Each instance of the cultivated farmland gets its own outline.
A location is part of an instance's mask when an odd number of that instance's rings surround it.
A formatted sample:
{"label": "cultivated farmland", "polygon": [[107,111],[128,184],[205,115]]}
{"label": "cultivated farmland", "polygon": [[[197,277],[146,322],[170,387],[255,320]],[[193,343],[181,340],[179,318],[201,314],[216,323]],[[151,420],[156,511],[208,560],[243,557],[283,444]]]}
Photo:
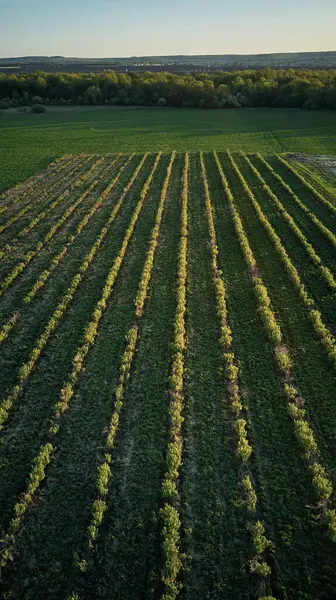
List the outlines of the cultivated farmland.
{"label": "cultivated farmland", "polygon": [[175,152],[64,155],[24,183],[3,193],[0,199],[0,533],[1,596],[6,599],[49,600],[160,600],[228,599],[329,600],[336,597],[336,408],[335,404],[336,374],[336,201],[331,189],[318,186],[283,155],[236,152]]}

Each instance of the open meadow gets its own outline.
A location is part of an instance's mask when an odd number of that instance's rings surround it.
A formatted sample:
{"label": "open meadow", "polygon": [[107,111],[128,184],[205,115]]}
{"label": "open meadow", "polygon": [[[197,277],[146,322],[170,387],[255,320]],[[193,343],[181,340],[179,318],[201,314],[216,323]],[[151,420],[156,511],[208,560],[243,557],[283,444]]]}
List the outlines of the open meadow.
{"label": "open meadow", "polygon": [[26,180],[1,194],[0,202],[0,596],[9,600],[68,600],[224,600],[329,600],[336,597],[336,404],[336,198],[332,186],[282,155],[285,151],[336,154],[336,124],[329,113],[249,110],[213,112],[127,109],[7,116],[1,118],[1,188]]}

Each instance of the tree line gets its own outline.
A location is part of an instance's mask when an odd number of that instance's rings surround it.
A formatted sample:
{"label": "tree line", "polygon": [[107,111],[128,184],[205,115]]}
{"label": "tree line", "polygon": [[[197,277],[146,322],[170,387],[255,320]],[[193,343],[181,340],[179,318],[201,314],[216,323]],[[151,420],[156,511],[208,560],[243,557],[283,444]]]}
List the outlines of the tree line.
{"label": "tree line", "polygon": [[47,73],[39,70],[31,74],[23,73],[10,75],[0,74],[0,105],[2,109],[35,105],[90,105],[149,106],[193,108],[208,108],[277,107],[313,109],[336,109],[336,70],[282,69],[267,68],[263,70],[249,70],[232,72],[218,71],[214,74],[205,73],[177,75],[165,72],[137,72],[119,73],[108,71],[96,74],[90,73]]}

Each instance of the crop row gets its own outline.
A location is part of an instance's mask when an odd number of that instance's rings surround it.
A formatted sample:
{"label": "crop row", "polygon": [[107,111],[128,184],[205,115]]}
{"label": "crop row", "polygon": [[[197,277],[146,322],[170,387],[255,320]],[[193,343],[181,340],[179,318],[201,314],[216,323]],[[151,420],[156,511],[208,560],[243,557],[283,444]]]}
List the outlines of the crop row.
{"label": "crop row", "polygon": [[23,259],[17,264],[3,280],[0,286],[0,296],[8,289],[13,282],[31,262],[51,240],[57,232],[75,211],[78,207],[104,179],[110,168],[109,164],[103,171],[79,197],[64,212],[59,218],[50,228],[41,241],[37,243],[35,247],[24,255]]}
{"label": "crop row", "polygon": [[[241,415],[247,412],[247,406],[242,404],[239,386],[239,370],[232,347],[232,331],[228,321],[228,317],[225,284],[217,262],[218,251],[215,227],[206,170],[202,153],[200,157],[206,210],[211,250],[213,279],[216,297],[217,313],[220,323],[220,342],[225,369],[224,371],[227,384],[227,391],[237,439],[236,444],[236,454],[242,464],[241,475],[241,484],[244,496],[244,502],[249,516],[248,529],[251,534],[255,553],[250,563],[251,571],[264,578],[270,575],[271,569],[265,558],[272,545],[264,534],[265,530],[261,521],[256,518],[257,504],[257,496],[250,473],[251,467],[249,460],[253,449],[248,441],[247,422]],[[223,187],[231,203],[232,196],[217,156],[215,154],[215,159]],[[260,594],[265,594],[265,585],[262,581]]]}
{"label": "crop row", "polygon": [[[30,194],[35,185],[38,186],[42,183],[42,185],[49,184],[49,180],[56,176],[58,177],[69,165],[80,160],[81,157],[75,156],[64,156],[59,158],[56,162],[50,163],[48,168],[41,174],[35,175],[25,182],[23,186],[19,184],[0,195],[0,199],[3,203],[0,207],[0,214],[1,214],[11,208],[13,204],[22,200]],[[10,201],[6,204],[5,204],[6,200]]]}
{"label": "crop row", "polygon": [[241,154],[259,181],[269,197],[274,204],[279,210],[299,241],[303,244],[313,264],[319,267],[320,272],[323,278],[332,290],[336,290],[336,282],[330,270],[322,264],[321,258],[318,255],[315,250],[301,230],[297,225],[282,203],[276,195],[266,183],[256,167],[252,163],[245,153],[241,151]]}
{"label": "crop row", "polygon": [[[30,211],[37,205],[37,201],[41,194],[41,199],[45,198],[46,195],[50,195],[54,190],[54,189],[58,190],[60,186],[63,182],[63,178],[60,178],[55,184],[48,189],[47,194],[45,189],[43,187],[38,193],[38,195],[34,195],[27,204],[26,204],[16,213],[11,217],[4,222],[0,227],[0,234],[6,230],[16,222],[18,221]],[[80,167],[86,164],[92,158],[85,158],[82,162],[74,165],[70,172],[66,173],[65,178],[65,186],[62,190],[60,195],[58,191],[59,199],[54,200],[58,204],[68,193],[68,180],[69,176],[76,174]],[[3,252],[3,249],[0,251]],[[1,253],[0,257],[2,257]]]}
{"label": "crop row", "polygon": [[[99,529],[107,508],[107,498],[111,476],[112,453],[119,424],[119,419],[123,404],[126,384],[130,376],[132,365],[139,336],[139,326],[148,294],[150,280],[154,263],[155,253],[158,243],[163,213],[176,152],[173,152],[168,166],[164,183],[162,188],[160,201],[150,241],[135,300],[134,322],[126,334],[126,347],[122,356],[117,385],[115,391],[115,404],[107,434],[104,459],[98,467],[97,472],[97,497],[93,502],[91,508],[92,514],[90,523],[88,527],[88,548],[92,548],[97,538]],[[77,563],[87,568],[87,562],[84,558]],[[79,597],[73,593],[70,598]]]}
{"label": "crop row", "polygon": [[[83,230],[89,223],[91,219],[94,215],[104,203],[107,198],[117,184],[122,174],[135,155],[133,153],[124,164],[120,168],[118,172],[111,182],[104,190],[95,203],[83,217],[77,227],[74,233],[68,236],[65,244],[57,255],[54,256],[48,268],[44,269],[36,281],[27,293],[24,299],[24,303],[30,303],[40,289],[42,288],[53,272],[64,258],[70,247],[75,241]],[[111,163],[110,168],[112,168],[118,158],[118,157]]]}
{"label": "crop row", "polygon": [[[101,296],[92,313],[91,318],[85,329],[82,341],[75,354],[72,361],[72,369],[60,392],[58,400],[55,405],[48,434],[49,441],[41,446],[38,456],[34,459],[27,489],[23,494],[20,500],[14,507],[14,516],[10,522],[8,532],[3,539],[6,549],[3,553],[1,561],[2,567],[8,562],[17,532],[20,528],[27,510],[33,499],[33,495],[30,490],[32,478],[34,479],[33,493],[34,494],[45,477],[45,471],[56,448],[56,437],[59,430],[61,417],[67,410],[80,374],[83,368],[85,359],[97,336],[100,321],[106,309],[130,241],[154,176],[161,158],[161,152],[156,158],[150,173],[141,191],[140,196],[123,239],[119,252],[114,261],[112,266],[107,275]],[[98,471],[103,485],[105,469]],[[78,281],[77,275],[72,282]],[[73,287],[70,292],[73,297]]]}
{"label": "crop row", "polygon": [[[288,402],[288,411],[294,422],[296,436],[303,452],[303,457],[308,463],[308,467],[312,476],[312,481],[319,504],[328,523],[328,528],[331,539],[336,541],[336,512],[328,507],[332,501],[333,490],[331,481],[322,465],[318,462],[319,452],[313,432],[306,417],[306,411],[302,408],[304,401],[293,383],[292,366],[292,361],[288,350],[283,343],[282,332],[272,308],[268,291],[259,273],[257,264],[246,235],[242,222],[235,206],[234,199],[218,159],[215,154],[216,161],[231,210],[236,231],[246,262],[249,267],[254,288],[260,311],[268,337],[274,348],[275,358],[283,378],[282,382]],[[240,180],[245,190],[252,194],[241,173]],[[234,168],[235,164],[231,156],[231,163]],[[236,172],[240,170],[236,167]]]}
{"label": "crop row", "polygon": [[[48,268],[43,270],[38,278],[28,291],[23,300],[27,304],[31,302],[38,292],[45,284],[67,253],[70,247],[80,234],[89,222],[92,217],[102,205],[117,183],[119,181],[120,177],[134,156],[133,153],[126,162],[121,167],[116,175],[110,183],[105,189],[94,204],[84,216],[81,220],[73,234],[69,235],[65,244],[57,255],[53,257]],[[16,310],[5,324],[0,329],[0,344],[6,339],[18,318],[19,314]],[[114,164],[118,161],[119,154],[108,167],[108,169],[112,169]]]}
{"label": "crop row", "polygon": [[292,189],[283,179],[263,157],[259,153],[256,155],[260,161],[277,180],[281,185],[290,195],[294,201],[300,208],[309,217],[322,233],[335,248],[336,246],[336,237],[318,218],[299,198]]}
{"label": "crop row", "polygon": [[265,230],[279,255],[286,270],[291,280],[298,292],[300,298],[308,311],[308,314],[318,338],[319,338],[326,351],[327,355],[331,361],[334,367],[336,367],[336,346],[334,337],[323,322],[320,312],[315,307],[314,300],[308,294],[297,270],[290,259],[283,245],[281,240],[264,214],[252,192],[236,164],[231,154],[228,151],[228,156],[233,169],[238,177],[246,194],[251,202],[259,221]]}
{"label": "crop row", "polygon": [[20,230],[14,238],[12,238],[10,244],[6,244],[0,251],[0,257],[2,258],[8,252],[14,249],[16,244],[19,239],[25,236],[37,226],[39,222],[52,212],[63,200],[69,196],[72,187],[74,188],[79,186],[86,182],[95,172],[100,165],[104,162],[105,158],[101,158],[96,161],[86,173],[76,178],[73,184],[71,186],[71,178],[69,182],[69,174],[67,180],[67,190],[60,195],[48,206],[43,210],[39,212],[37,216],[32,219],[29,223]]}
{"label": "crop row", "polygon": [[160,510],[163,527],[163,543],[162,543],[164,562],[162,573],[162,581],[164,588],[162,600],[174,600],[179,593],[180,585],[178,580],[182,563],[180,553],[180,532],[181,524],[179,512],[180,497],[178,487],[178,483],[182,458],[182,441],[184,369],[184,361],[186,346],[186,329],[185,324],[187,273],[188,231],[189,156],[186,152],[183,176],[183,183],[181,201],[180,236],[177,283],[177,304],[174,325],[174,351],[170,379],[169,434],[170,440],[168,446],[166,460],[166,471],[162,486],[164,505]]}
{"label": "crop row", "polygon": [[101,229],[95,241],[86,255],[77,273],[74,277],[49,320],[43,332],[38,339],[32,351],[28,360],[20,367],[16,384],[4,400],[0,403],[0,428],[1,430],[8,418],[11,408],[21,395],[26,383],[50,337],[55,330],[72,300],[79,285],[84,275],[108,233],[110,227],[116,218],[122,203],[125,197],[131,188],[145,161],[148,155],[147,153],[141,161],[131,179],[125,187],[116,205],[114,206],[108,219]]}
{"label": "crop row", "polygon": [[294,168],[292,164],[291,164],[281,156],[277,154],[277,157],[282,164],[302,183],[304,187],[312,193],[314,197],[325,205],[332,213],[336,214],[336,206],[330,202],[319,192]]}

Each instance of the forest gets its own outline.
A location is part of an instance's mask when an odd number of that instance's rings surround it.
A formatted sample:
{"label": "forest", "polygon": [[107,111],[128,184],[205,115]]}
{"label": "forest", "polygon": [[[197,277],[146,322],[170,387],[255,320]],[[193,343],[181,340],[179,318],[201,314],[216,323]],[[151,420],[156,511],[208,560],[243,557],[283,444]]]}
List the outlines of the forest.
{"label": "forest", "polygon": [[47,107],[49,105],[71,106],[76,105],[147,106],[218,109],[223,108],[264,107],[316,109],[336,109],[336,70],[284,69],[266,68],[262,70],[250,70],[230,72],[218,71],[212,75],[207,73],[176,75],[165,72],[140,72],[117,73],[110,71],[95,74],[91,73],[47,73],[39,70],[31,74],[21,73],[12,75],[0,74],[0,108],[5,109],[35,105]]}

